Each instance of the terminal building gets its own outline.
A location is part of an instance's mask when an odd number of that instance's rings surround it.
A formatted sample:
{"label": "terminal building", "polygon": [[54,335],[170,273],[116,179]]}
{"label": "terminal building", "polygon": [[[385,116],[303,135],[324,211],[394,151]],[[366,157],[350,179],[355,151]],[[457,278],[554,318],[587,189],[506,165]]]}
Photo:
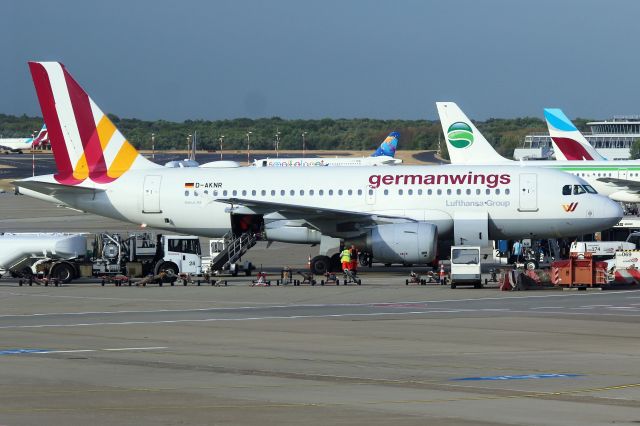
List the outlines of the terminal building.
{"label": "terminal building", "polygon": [[[586,138],[603,157],[612,160],[630,159],[630,151],[634,141],[640,139],[640,114],[631,116],[614,116],[612,120],[588,122],[591,132],[583,134]],[[551,159],[553,155],[553,148],[550,136],[545,133],[526,135],[522,147],[514,150],[514,159],[519,160],[523,159],[536,160]]]}

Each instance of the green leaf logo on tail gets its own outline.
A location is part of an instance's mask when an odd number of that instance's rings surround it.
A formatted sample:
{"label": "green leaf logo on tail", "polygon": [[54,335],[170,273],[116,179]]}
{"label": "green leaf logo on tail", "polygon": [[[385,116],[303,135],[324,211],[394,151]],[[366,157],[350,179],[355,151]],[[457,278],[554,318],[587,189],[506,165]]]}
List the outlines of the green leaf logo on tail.
{"label": "green leaf logo on tail", "polygon": [[474,138],[473,133],[471,127],[467,124],[463,122],[455,122],[448,128],[447,135],[448,140],[453,147],[458,148],[466,148],[472,145]]}

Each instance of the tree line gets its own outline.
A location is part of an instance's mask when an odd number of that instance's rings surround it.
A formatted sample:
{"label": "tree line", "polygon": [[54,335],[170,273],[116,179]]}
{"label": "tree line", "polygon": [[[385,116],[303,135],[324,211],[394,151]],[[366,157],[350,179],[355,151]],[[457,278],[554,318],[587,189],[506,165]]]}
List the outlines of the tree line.
{"label": "tree line", "polygon": [[[220,139],[223,135],[223,150],[247,149],[247,135],[250,131],[249,142],[252,150],[262,149],[266,150],[273,149],[277,138],[280,150],[302,150],[303,138],[306,149],[325,150],[374,150],[390,131],[397,131],[401,133],[399,149],[408,150],[437,150],[440,142],[446,156],[445,145],[439,121],[419,120],[338,119],[296,120],[283,119],[278,117],[254,119],[243,118],[210,121],[204,120],[187,120],[183,122],[174,122],[162,120],[148,121],[132,118],[122,118],[109,113],[111,119],[129,141],[138,149],[152,149],[152,139],[157,150],[174,149],[186,149],[188,136],[197,133],[198,148],[212,151],[220,148]],[[490,119],[483,121],[474,121],[477,127],[502,155],[511,157],[515,148],[522,145],[525,135],[547,131],[546,125],[542,119],[531,117],[510,119]],[[25,137],[40,129],[43,118],[0,114],[0,137]],[[588,130],[586,125],[587,119],[575,119],[575,125],[582,130]]]}

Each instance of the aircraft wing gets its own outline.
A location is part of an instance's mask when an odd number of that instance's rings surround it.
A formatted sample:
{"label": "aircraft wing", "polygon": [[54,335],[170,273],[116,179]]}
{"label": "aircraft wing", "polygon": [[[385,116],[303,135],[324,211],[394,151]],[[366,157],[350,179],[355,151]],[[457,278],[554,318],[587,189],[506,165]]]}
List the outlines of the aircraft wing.
{"label": "aircraft wing", "polygon": [[314,228],[329,235],[339,229],[347,232],[381,224],[415,222],[414,220],[404,217],[385,215],[363,212],[354,212],[343,210],[319,207],[312,207],[266,201],[232,198],[230,199],[216,199],[215,201],[231,205],[229,211],[241,214],[244,212],[254,214],[276,214],[283,219],[294,220],[304,220]]}
{"label": "aircraft wing", "polygon": [[12,182],[14,185],[47,195],[51,196],[76,194],[81,195],[90,195],[105,191],[104,189],[65,185],[56,183],[31,180],[27,180],[23,181],[16,181]]}
{"label": "aircraft wing", "polygon": [[601,182],[614,184],[622,187],[622,186],[626,187],[630,191],[632,191],[640,193],[640,182],[610,177],[601,177],[596,180]]}

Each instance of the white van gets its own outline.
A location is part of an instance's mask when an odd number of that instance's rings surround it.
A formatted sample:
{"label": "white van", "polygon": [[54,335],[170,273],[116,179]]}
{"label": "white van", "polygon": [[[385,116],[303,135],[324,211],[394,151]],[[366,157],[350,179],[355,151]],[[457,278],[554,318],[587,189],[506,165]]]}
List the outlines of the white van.
{"label": "white van", "polygon": [[476,288],[482,288],[480,254],[480,247],[474,246],[451,246],[451,263],[450,284],[452,289],[455,289],[457,285],[472,285]]}

